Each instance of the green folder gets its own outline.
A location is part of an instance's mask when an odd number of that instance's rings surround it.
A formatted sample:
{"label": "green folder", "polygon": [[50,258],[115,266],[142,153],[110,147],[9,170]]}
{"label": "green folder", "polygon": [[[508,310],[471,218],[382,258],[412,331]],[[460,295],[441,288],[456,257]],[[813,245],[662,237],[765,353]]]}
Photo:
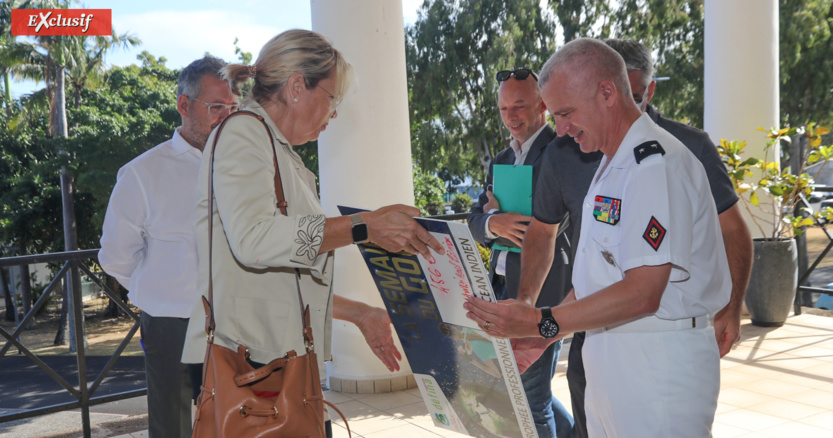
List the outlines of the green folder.
{"label": "green folder", "polygon": [[[518,165],[497,164],[493,165],[493,192],[500,204],[501,211],[508,212],[515,212],[529,217],[532,213],[532,177],[533,167],[529,165]],[[494,249],[510,251],[519,253],[520,249],[507,239],[499,238],[493,246]]]}

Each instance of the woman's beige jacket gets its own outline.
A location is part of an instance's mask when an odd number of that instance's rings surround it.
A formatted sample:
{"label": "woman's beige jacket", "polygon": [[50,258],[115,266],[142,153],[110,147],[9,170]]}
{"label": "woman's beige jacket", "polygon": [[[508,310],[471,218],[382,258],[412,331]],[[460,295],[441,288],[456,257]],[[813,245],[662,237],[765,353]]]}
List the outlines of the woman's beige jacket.
{"label": "woman's beige jacket", "polygon": [[[333,253],[317,254],[322,242],[325,217],[316,193],[314,175],[309,171],[259,104],[252,102],[243,107],[263,116],[273,136],[289,215],[284,217],[277,207],[273,181],[274,167],[269,138],[262,124],[254,117],[236,116],[226,124],[216,146],[214,169],[215,204],[211,216],[213,223],[213,287],[216,327],[214,343],[236,350],[240,343],[249,348],[253,362],[267,363],[291,350],[304,354],[300,308],[297,295],[294,268],[300,268],[303,300],[310,306],[313,332],[319,360],[330,357]],[[208,291],[208,165],[216,129],[208,139],[199,176],[196,233],[199,258],[199,289],[204,297]],[[183,363],[203,362],[206,343],[204,310],[200,299],[192,311],[183,354]]]}

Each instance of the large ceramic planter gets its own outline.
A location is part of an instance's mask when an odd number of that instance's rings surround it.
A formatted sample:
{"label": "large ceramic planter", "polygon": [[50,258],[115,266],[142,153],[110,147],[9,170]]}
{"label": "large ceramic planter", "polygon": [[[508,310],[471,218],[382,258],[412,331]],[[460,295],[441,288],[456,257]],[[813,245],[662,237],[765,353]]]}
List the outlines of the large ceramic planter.
{"label": "large ceramic planter", "polygon": [[761,239],[754,239],[754,260],[748,289],[745,299],[745,303],[750,314],[752,323],[759,326],[770,327],[777,327],[783,325],[793,306],[797,286],[798,274],[797,252],[795,239],[768,241]]}

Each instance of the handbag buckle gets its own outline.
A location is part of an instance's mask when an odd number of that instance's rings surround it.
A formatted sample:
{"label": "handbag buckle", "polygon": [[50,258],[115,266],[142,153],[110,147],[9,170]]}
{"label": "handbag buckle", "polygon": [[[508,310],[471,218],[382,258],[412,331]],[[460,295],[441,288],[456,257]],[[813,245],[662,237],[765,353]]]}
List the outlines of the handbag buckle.
{"label": "handbag buckle", "polygon": [[209,330],[207,334],[207,342],[209,343],[213,343],[214,337],[214,332],[213,330]]}
{"label": "handbag buckle", "polygon": [[239,412],[242,417],[246,417],[250,414],[246,411],[251,409],[250,406],[246,405],[243,405],[240,409],[240,411]]}

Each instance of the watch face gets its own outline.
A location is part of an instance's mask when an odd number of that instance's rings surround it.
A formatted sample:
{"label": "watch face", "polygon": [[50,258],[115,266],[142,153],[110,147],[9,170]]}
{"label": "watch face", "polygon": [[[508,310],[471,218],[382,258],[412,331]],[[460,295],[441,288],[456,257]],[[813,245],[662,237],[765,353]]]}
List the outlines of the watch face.
{"label": "watch face", "polygon": [[559,328],[557,324],[554,320],[550,319],[543,319],[539,325],[539,331],[541,335],[545,338],[552,338],[556,336],[559,332]]}
{"label": "watch face", "polygon": [[368,234],[367,225],[363,223],[353,225],[352,230],[353,243],[362,243],[368,240]]}

